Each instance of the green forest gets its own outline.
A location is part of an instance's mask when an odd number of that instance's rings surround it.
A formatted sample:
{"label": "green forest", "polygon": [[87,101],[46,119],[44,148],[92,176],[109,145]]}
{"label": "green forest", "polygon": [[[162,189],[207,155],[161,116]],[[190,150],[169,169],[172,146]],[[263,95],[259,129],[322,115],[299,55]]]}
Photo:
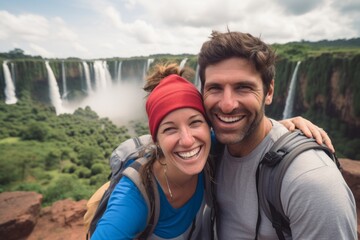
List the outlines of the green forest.
{"label": "green forest", "polygon": [[[35,191],[43,194],[43,202],[45,206],[63,198],[71,198],[75,200],[88,199],[97,188],[107,181],[110,171],[108,159],[114,149],[123,141],[129,138],[128,129],[124,127],[118,127],[106,118],[99,118],[97,114],[88,107],[76,110],[73,114],[64,114],[57,116],[53,107],[42,105],[24,96],[16,105],[7,105],[1,101],[0,106],[0,120],[1,124],[0,133],[0,191]],[[133,123],[136,134],[146,134],[148,128],[139,123]]]}

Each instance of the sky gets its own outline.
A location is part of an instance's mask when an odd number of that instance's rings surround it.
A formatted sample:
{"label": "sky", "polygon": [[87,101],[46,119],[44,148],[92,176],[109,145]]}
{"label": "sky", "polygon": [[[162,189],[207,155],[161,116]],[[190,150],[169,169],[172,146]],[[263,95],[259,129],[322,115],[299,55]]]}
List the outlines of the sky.
{"label": "sky", "polygon": [[197,54],[203,42],[207,40],[213,30],[224,32],[228,29],[235,31],[248,32],[270,44],[306,40],[310,41],[344,39],[360,37],[360,0],[354,0],[204,0],[56,0],[0,0],[0,52],[8,52],[16,48],[24,50],[25,54],[34,55],[39,55],[45,58],[62,58],[75,57],[86,59],[144,56],[167,53],[174,54]]}

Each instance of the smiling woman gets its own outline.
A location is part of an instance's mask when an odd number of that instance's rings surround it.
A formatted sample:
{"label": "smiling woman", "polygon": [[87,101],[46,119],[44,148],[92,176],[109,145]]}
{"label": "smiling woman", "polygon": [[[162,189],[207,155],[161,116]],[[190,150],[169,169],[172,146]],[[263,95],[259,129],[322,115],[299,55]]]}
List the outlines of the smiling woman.
{"label": "smiling woman", "polygon": [[152,233],[145,235],[148,214],[149,210],[139,190],[131,180],[124,176],[116,186],[110,198],[106,211],[98,223],[97,227],[91,239],[133,239],[143,237],[147,238],[151,234],[151,239],[199,239],[201,226],[202,214],[205,205],[204,196],[204,174],[203,170],[207,162],[211,144],[210,129],[206,120],[201,95],[192,83],[182,77],[186,70],[180,70],[179,66],[174,64],[156,66],[153,74],[148,77],[147,82],[144,88],[149,94],[146,104],[146,109],[149,121],[149,127],[153,142],[149,145],[150,153],[145,156],[149,161],[140,170],[144,186],[150,186],[153,175],[156,180],[160,198],[160,215],[157,223]]}

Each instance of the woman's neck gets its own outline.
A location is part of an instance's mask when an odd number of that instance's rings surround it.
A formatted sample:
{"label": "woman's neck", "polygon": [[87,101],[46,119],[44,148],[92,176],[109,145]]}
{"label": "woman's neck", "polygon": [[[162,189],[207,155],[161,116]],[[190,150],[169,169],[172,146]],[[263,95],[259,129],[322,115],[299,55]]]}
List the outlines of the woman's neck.
{"label": "woman's neck", "polygon": [[153,166],[153,171],[157,180],[166,196],[168,201],[174,208],[178,208],[184,205],[193,195],[195,193],[198,179],[198,175],[188,175],[184,174],[177,169],[176,168],[172,168],[166,164],[166,160],[162,159],[156,161]]}

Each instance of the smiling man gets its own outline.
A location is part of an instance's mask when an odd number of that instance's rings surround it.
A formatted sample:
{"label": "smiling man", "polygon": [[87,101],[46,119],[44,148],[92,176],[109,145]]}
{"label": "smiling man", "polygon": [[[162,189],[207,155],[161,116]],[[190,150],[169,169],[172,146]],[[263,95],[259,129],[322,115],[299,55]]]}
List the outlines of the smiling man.
{"label": "smiling man", "polygon": [[[200,77],[202,84],[202,92],[206,113],[212,125],[217,141],[224,146],[224,150],[217,160],[215,174],[215,192],[218,209],[216,219],[218,239],[278,239],[277,234],[258,203],[256,183],[256,171],[259,163],[265,154],[279,137],[287,132],[287,129],[276,121],[265,116],[265,106],[271,104],[274,92],[275,64],[275,55],[271,48],[259,39],[249,34],[237,32],[229,32],[225,33],[213,32],[211,39],[204,43],[199,54]],[[334,163],[323,151],[315,150],[309,150],[297,156],[286,172],[282,183],[281,194],[281,202],[286,216],[290,221],[291,234],[284,233],[286,239],[357,239],[356,212],[354,197]]]}

